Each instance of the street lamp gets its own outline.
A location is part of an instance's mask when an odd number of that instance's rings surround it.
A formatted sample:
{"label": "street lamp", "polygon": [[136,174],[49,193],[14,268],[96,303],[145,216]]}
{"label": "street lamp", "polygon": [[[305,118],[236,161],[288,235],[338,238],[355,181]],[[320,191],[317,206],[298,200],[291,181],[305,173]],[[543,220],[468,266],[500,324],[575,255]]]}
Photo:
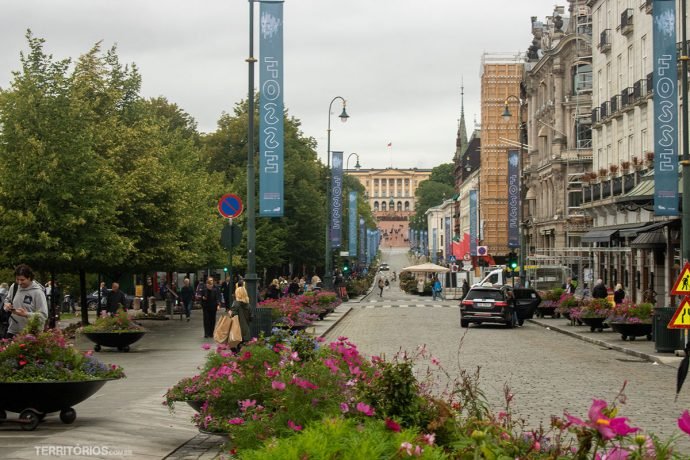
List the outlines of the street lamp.
{"label": "street lamp", "polygon": [[331,115],[333,103],[337,100],[342,100],[342,111],[339,117],[344,124],[349,117],[346,111],[346,100],[340,96],[336,96],[331,101],[329,105],[328,118],[327,141],[327,161],[326,206],[327,214],[325,234],[325,256],[324,283],[326,288],[332,288],[333,284],[332,267],[331,268],[332,261],[330,237],[331,202],[331,185],[330,180],[331,176],[330,165],[330,159],[331,151],[330,147],[331,131]]}
{"label": "street lamp", "polygon": [[503,120],[507,122],[511,119],[512,115],[509,109],[509,101],[512,99],[519,103],[521,119],[519,125],[519,142],[520,146],[518,186],[519,194],[518,218],[519,226],[518,231],[519,235],[519,261],[518,259],[520,285],[524,287],[525,281],[525,254],[523,238],[523,225],[522,221],[523,217],[523,192],[522,188],[524,156],[525,138],[525,124],[522,118],[522,109],[524,105],[524,101],[520,98],[510,94],[504,101],[504,111],[502,115]]}
{"label": "street lamp", "polygon": [[356,163],[354,166],[355,169],[358,170],[362,167],[361,166],[359,162],[359,155],[356,153],[352,153],[347,157],[346,162],[346,170],[349,170],[349,161],[350,159],[353,155],[357,157]]}

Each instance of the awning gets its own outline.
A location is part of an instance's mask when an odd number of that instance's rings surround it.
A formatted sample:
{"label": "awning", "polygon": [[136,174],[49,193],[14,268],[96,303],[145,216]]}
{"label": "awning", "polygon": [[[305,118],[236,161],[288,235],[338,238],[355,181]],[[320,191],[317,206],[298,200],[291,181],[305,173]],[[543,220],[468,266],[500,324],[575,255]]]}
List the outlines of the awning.
{"label": "awning", "polygon": [[662,230],[656,230],[648,232],[640,233],[631,243],[629,247],[639,249],[660,249],[666,247],[666,238]]}
{"label": "awning", "polygon": [[655,223],[649,223],[641,227],[626,229],[620,231],[619,236],[622,237],[635,237],[643,233],[648,232],[659,229],[665,226],[669,222],[657,222]]}
{"label": "awning", "polygon": [[616,229],[607,229],[605,230],[592,230],[583,235],[580,242],[592,243],[597,242],[609,242],[612,236],[620,230]]}

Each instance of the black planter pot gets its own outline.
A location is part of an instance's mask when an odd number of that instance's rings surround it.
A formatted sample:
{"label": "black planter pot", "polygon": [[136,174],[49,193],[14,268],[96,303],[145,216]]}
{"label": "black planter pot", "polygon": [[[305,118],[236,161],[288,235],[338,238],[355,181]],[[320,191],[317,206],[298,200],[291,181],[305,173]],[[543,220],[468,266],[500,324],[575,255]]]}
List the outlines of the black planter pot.
{"label": "black planter pot", "polygon": [[129,345],[133,344],[143,337],[145,333],[144,331],[136,331],[132,332],[88,332],[84,334],[87,338],[96,344],[94,348],[95,351],[100,351],[102,346],[117,348],[120,351],[128,352],[130,349]]}
{"label": "black planter pot", "polygon": [[551,316],[551,317],[555,318],[559,315],[558,314],[556,310],[558,308],[555,306],[550,307],[550,306],[543,307],[539,305],[536,309],[537,318],[538,317]]}
{"label": "black planter pot", "polygon": [[592,317],[594,318],[580,318],[581,322],[590,327],[590,332],[596,332],[594,331],[602,332],[604,328],[609,328],[608,324],[605,323],[606,318],[598,318]]}
{"label": "black planter pot", "polygon": [[185,402],[197,412],[201,412],[201,409],[205,402],[204,400],[185,400]]}
{"label": "black planter pot", "polygon": [[20,424],[23,430],[34,430],[47,413],[60,412],[60,418],[63,423],[72,424],[76,418],[76,411],[71,407],[83,401],[97,392],[108,380],[90,380],[88,381],[51,382],[22,382],[0,383],[0,421],[6,421],[5,411],[20,413],[19,418],[16,422]]}
{"label": "black planter pot", "polygon": [[621,335],[622,340],[628,340],[633,341],[637,337],[641,337],[646,336],[648,341],[652,341],[652,324],[640,323],[620,323],[612,322],[610,325],[613,330]]}

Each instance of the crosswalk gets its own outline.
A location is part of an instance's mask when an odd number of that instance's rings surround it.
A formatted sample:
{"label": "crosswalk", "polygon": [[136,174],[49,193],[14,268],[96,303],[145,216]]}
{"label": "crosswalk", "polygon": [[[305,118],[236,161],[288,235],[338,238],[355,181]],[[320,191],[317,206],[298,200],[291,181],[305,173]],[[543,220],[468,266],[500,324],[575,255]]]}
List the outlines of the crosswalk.
{"label": "crosswalk", "polygon": [[412,302],[408,302],[397,300],[378,299],[374,300],[363,301],[358,304],[351,304],[353,308],[369,309],[380,308],[459,308],[458,301],[444,301]]}

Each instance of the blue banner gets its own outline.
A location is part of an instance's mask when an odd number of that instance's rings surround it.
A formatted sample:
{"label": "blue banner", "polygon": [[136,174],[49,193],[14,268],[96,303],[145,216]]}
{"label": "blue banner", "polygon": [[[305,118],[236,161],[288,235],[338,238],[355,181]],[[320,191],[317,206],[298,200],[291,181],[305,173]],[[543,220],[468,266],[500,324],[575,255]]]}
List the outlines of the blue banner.
{"label": "blue banner", "polygon": [[349,194],[349,229],[348,233],[349,253],[349,257],[353,258],[356,257],[357,251],[357,192],[351,191]]}
{"label": "blue banner", "polygon": [[434,227],[432,230],[432,250],[433,248],[432,257],[432,262],[436,264],[437,262],[438,264],[438,232],[438,228]]}
{"label": "blue banner", "polygon": [[676,0],[655,0],[653,6],[653,82],[654,98],[654,209],[655,215],[674,216],[679,215],[679,198],[678,185],[679,181],[678,160],[678,122],[677,118],[678,106],[678,84],[676,38]]}
{"label": "blue banner", "polygon": [[423,230],[422,233],[422,241],[423,253],[428,256],[429,255],[428,246],[428,230]]}
{"label": "blue banner", "polygon": [[507,180],[508,202],[508,213],[507,217],[508,229],[508,248],[516,248],[520,247],[519,236],[519,226],[520,195],[519,191],[520,187],[519,180],[519,150],[508,150],[508,167]]}
{"label": "blue banner", "polygon": [[359,257],[358,257],[360,265],[365,264],[366,260],[365,255],[366,239],[365,221],[361,216],[359,219],[359,235],[360,233],[359,242]]}
{"label": "blue banner", "polygon": [[444,262],[448,262],[451,254],[451,217],[445,217],[445,245],[444,258]]}
{"label": "blue banner", "polygon": [[343,187],[343,151],[332,151],[331,176],[331,200],[330,229],[330,238],[332,247],[337,247],[341,245],[342,239],[342,227]]}
{"label": "blue banner", "polygon": [[259,145],[260,158],[259,163],[259,216],[264,217],[282,217],[284,213],[284,136],[283,115],[284,111],[283,94],[283,3],[262,3],[260,9],[260,85],[259,116],[260,120]]}
{"label": "blue banner", "polygon": [[473,257],[477,255],[477,240],[478,230],[477,226],[478,222],[477,215],[477,190],[469,190],[469,205],[470,243],[470,253]]}

